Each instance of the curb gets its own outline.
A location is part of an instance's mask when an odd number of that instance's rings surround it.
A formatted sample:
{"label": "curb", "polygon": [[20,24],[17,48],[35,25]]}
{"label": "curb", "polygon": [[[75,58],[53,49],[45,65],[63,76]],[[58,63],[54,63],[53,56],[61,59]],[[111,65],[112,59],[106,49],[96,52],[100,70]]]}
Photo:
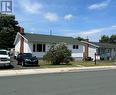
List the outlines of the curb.
{"label": "curb", "polygon": [[75,72],[90,71],[96,71],[107,70],[116,69],[116,66],[98,66],[96,67],[74,67],[68,68],[70,67],[64,68],[52,68],[38,69],[32,69],[18,70],[6,70],[0,71],[0,77],[7,76],[13,76],[24,75],[39,74],[43,74],[56,73],[71,72]]}

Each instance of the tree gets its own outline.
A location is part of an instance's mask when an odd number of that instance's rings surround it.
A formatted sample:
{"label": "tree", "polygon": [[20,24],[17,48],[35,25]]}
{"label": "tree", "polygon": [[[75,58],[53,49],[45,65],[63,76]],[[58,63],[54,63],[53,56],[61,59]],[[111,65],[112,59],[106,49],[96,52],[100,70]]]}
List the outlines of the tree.
{"label": "tree", "polygon": [[99,41],[99,42],[104,43],[109,43],[110,41],[110,40],[109,36],[103,35]]}
{"label": "tree", "polygon": [[51,61],[52,64],[55,64],[60,65],[58,64],[65,62],[63,63],[68,63],[71,59],[72,61],[71,55],[71,51],[67,48],[66,44],[62,43],[54,45],[49,49],[49,50],[45,56],[44,57],[43,56],[44,60]]}
{"label": "tree", "polygon": [[18,21],[15,20],[15,16],[13,15],[4,14],[0,14],[0,48],[3,49],[13,48],[13,46],[14,48],[13,43],[15,39],[16,33],[19,32],[19,26],[16,25],[18,25]]}
{"label": "tree", "polygon": [[110,43],[115,43],[116,45],[116,35],[112,35],[110,38]]}
{"label": "tree", "polygon": [[81,37],[76,37],[78,38],[74,38],[80,41],[85,41],[85,39]]}
{"label": "tree", "polygon": [[116,35],[111,35],[110,37],[106,35],[103,35],[99,41],[99,42],[104,43],[109,43],[116,44]]}

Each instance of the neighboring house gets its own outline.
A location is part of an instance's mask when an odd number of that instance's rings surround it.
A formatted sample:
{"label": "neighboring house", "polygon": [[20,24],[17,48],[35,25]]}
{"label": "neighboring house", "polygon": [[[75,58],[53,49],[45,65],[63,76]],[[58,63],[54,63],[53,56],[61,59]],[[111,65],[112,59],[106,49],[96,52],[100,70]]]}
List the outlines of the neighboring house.
{"label": "neighboring house", "polygon": [[28,33],[24,33],[24,31],[25,30],[21,29],[20,33],[18,32],[15,39],[14,43],[15,47],[15,55],[16,57],[18,53],[31,53],[36,56],[36,57],[41,58],[45,55],[52,45],[57,44],[63,42],[67,44],[68,49],[70,49],[72,53],[71,55],[73,58],[81,60],[85,58],[90,57],[93,59],[95,59],[95,52],[97,55],[97,59],[103,58],[104,59],[116,59],[116,45],[101,43],[94,42],[82,41],[81,42],[76,39],[72,37],[67,37],[51,35],[35,34]]}
{"label": "neighboring house", "polygon": [[102,59],[107,60],[116,59],[116,45],[107,43],[91,42],[85,41],[81,41],[84,43],[88,45],[88,56],[94,59],[95,57],[95,52],[96,54],[97,59],[101,59],[104,60]]}

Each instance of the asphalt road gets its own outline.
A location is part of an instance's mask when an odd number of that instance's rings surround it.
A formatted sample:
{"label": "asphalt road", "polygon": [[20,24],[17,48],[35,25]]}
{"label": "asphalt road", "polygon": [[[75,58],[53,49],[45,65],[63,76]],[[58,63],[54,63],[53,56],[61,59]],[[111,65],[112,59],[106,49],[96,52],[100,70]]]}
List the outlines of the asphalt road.
{"label": "asphalt road", "polygon": [[7,77],[0,77],[0,95],[116,95],[116,70],[107,70],[109,71],[105,71],[87,72],[69,73],[50,74],[34,75],[21,76]]}

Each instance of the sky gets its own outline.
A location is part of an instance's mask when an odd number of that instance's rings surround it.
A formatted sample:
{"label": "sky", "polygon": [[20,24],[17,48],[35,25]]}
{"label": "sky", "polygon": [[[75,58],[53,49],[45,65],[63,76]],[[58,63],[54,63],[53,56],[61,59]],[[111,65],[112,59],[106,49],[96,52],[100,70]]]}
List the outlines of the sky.
{"label": "sky", "polygon": [[16,20],[18,20],[20,26],[24,27],[25,31],[26,32],[40,34],[45,34],[49,35],[51,30],[53,35],[65,36],[78,37],[89,38],[90,41],[99,41],[99,40],[102,35],[106,35],[111,36],[112,34],[116,34],[116,0],[13,0],[13,13],[16,17]]}

